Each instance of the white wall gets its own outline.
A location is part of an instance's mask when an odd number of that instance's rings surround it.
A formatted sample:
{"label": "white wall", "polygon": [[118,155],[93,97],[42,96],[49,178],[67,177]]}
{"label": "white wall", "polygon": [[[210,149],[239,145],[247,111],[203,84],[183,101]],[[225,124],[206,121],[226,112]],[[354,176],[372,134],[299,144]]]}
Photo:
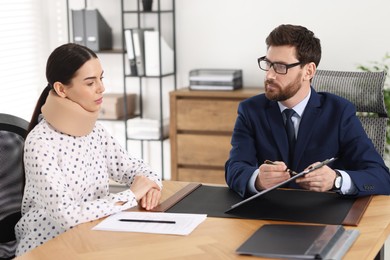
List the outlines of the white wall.
{"label": "white wall", "polygon": [[375,60],[380,60],[386,52],[390,52],[390,0],[344,0],[340,1],[332,0],[325,1],[295,0],[264,1],[256,0],[177,0],[176,4],[177,10],[177,31],[176,35],[177,45],[178,86],[188,86],[188,73],[191,69],[202,68],[242,68],[244,75],[244,86],[261,86],[263,79],[263,73],[258,68],[256,59],[266,53],[265,39],[272,29],[282,23],[299,24],[309,28],[320,38],[322,46],[322,59],[319,69],[350,70],[356,70],[357,64]]}

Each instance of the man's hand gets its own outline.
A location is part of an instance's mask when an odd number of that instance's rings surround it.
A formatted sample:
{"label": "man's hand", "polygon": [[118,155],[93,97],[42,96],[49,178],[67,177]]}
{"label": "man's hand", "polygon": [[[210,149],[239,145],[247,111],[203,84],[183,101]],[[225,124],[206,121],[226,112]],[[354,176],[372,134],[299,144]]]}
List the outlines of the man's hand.
{"label": "man's hand", "polygon": [[[333,186],[336,176],[336,174],[334,170],[325,165],[324,166],[313,171],[297,179],[296,180],[296,184],[297,183],[303,188],[308,190],[322,192],[331,190]],[[317,162],[308,167],[307,169],[309,169],[314,166],[321,162]]]}
{"label": "man's hand", "polygon": [[259,166],[259,173],[256,179],[255,184],[256,189],[259,190],[267,189],[276,185],[290,178],[290,175],[284,162],[279,161],[273,162],[271,163],[273,164],[267,164],[265,163]]}
{"label": "man's hand", "polygon": [[136,198],[136,200],[141,202],[140,203],[141,207],[146,208],[144,209],[150,210],[157,206],[161,197],[161,192],[160,188],[155,182],[144,176],[135,176],[135,177],[134,181],[130,187],[130,189],[134,194]]}

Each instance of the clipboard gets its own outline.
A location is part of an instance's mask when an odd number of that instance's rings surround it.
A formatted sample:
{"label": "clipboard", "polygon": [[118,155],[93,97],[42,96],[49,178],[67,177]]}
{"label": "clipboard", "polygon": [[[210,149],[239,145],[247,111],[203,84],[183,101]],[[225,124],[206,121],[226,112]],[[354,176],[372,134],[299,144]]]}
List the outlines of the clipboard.
{"label": "clipboard", "polygon": [[336,160],[338,158],[330,158],[320,163],[309,169],[303,171],[297,174],[285,181],[273,186],[258,193],[246,199],[231,206],[231,208],[224,212],[228,213],[232,210],[246,203],[263,195],[284,185],[315,170],[321,168],[321,167],[330,163]]}

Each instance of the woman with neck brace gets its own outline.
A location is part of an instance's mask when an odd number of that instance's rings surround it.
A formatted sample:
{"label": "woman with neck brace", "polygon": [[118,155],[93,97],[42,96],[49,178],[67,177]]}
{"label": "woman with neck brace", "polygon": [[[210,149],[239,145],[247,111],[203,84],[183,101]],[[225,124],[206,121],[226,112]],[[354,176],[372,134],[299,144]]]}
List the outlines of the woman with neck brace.
{"label": "woman with neck brace", "polygon": [[[24,150],[24,160],[26,180],[22,208],[22,217],[14,229],[19,243],[16,254],[19,255],[38,246],[77,225],[116,213],[138,205],[148,210],[153,209],[159,202],[162,185],[159,175],[141,160],[130,156],[98,122],[96,122],[103,99],[104,86],[102,81],[103,71],[99,60],[94,52],[83,46],[70,43],[61,46],[54,50],[48,59],[46,69],[47,87],[43,90],[32,117]],[[116,194],[109,193],[109,179],[128,185],[129,189]]]}

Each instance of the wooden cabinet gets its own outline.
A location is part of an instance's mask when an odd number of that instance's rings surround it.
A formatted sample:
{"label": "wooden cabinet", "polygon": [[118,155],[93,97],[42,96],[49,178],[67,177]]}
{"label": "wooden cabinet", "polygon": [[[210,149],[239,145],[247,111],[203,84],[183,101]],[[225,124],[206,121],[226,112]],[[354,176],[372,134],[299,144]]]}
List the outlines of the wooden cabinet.
{"label": "wooden cabinet", "polygon": [[263,92],[263,88],[257,88],[245,88],[233,91],[192,91],[188,89],[181,89],[170,92],[170,131],[171,153],[171,179],[173,180],[209,183],[225,184],[224,169],[224,164],[228,158],[231,147],[230,142],[232,133],[237,115],[238,103],[247,98]]}

